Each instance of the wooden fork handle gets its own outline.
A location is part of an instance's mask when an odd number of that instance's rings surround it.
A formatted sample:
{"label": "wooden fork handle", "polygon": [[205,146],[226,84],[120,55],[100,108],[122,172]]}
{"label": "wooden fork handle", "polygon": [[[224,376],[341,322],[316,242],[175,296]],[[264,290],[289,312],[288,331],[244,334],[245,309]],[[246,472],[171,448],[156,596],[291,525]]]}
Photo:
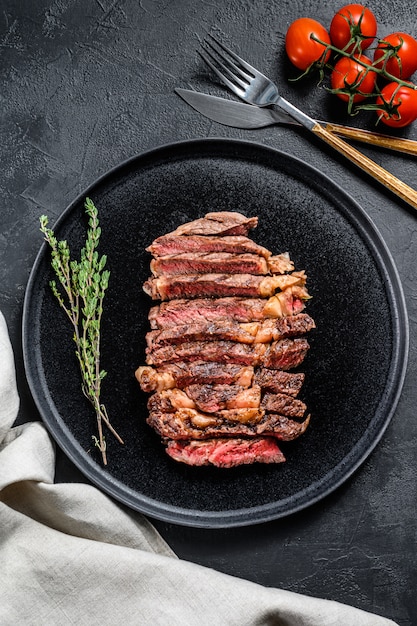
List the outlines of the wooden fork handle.
{"label": "wooden fork handle", "polygon": [[409,186],[352,146],[339,137],[335,135],[326,128],[319,124],[315,124],[312,129],[314,133],[348,159],[404,200],[414,208],[417,209],[417,191]]}
{"label": "wooden fork handle", "polygon": [[374,132],[327,122],[322,124],[327,130],[339,136],[344,137],[361,142],[377,146],[383,148],[397,151],[416,156],[417,154],[417,143],[415,140],[411,140],[404,138],[399,138]]}

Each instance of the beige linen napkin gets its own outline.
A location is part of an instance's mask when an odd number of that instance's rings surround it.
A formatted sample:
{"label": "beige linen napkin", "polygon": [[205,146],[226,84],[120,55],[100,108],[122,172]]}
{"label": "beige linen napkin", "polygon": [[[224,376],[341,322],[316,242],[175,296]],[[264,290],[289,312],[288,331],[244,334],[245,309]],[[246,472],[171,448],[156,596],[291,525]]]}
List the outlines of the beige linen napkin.
{"label": "beige linen napkin", "polygon": [[19,406],[12,351],[4,318],[0,312],[0,622],[2,626],[21,625],[52,626],[87,625],[254,626],[270,625],[295,626],[392,626],[394,622],[336,602],[317,599],[281,590],[268,588],[178,559],[146,518],[117,505],[94,487],[84,484],[54,484],[54,447],[43,425],[36,421],[12,428]]}

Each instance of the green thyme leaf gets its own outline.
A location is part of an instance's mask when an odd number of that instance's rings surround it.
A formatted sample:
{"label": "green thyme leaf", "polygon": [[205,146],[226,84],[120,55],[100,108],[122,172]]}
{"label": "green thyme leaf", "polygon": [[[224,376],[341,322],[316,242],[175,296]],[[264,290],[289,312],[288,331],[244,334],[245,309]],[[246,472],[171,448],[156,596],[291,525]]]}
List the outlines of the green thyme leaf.
{"label": "green thyme leaf", "polygon": [[92,405],[95,411],[98,436],[91,435],[96,447],[101,451],[103,464],[107,464],[107,447],[103,431],[103,422],[120,443],[124,442],[110,423],[105,406],[100,403],[101,383],[107,372],[100,368],[101,323],[104,296],[109,284],[110,271],[105,268],[108,259],[105,255],[99,256],[97,249],[99,245],[101,233],[97,209],[90,198],[86,198],[84,207],[88,216],[88,228],[85,243],[80,253],[80,261],[71,260],[69,244],[64,240],[58,241],[52,229],[48,228],[48,218],[44,214],[40,218],[40,229],[51,251],[51,264],[58,281],[50,280],[50,286],[53,294],[71,322],[74,331],[73,338],[76,345],[75,354],[79,364],[82,382],[82,392]]}

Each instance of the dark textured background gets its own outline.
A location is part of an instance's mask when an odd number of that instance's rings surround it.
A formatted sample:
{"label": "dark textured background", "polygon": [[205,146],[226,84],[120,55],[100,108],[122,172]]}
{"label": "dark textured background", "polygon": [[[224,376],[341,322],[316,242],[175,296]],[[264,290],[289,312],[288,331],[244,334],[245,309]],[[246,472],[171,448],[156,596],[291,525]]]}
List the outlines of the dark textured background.
{"label": "dark textured background", "polygon": [[[177,86],[221,93],[199,60],[195,49],[208,31],[218,35],[259,68],[280,82],[283,94],[313,116],[346,122],[343,112],[313,80],[290,84],[287,79],[295,74],[286,63],[283,45],[286,28],[293,19],[308,14],[328,25],[340,3],[311,0],[300,2],[256,0],[213,1],[52,0],[0,1],[1,158],[0,308],[6,316],[15,352],[21,399],[20,422],[38,417],[24,379],[20,329],[23,299],[30,269],[40,245],[37,217],[45,212],[53,222],[74,198],[106,170],[138,152],[180,139],[214,136],[244,138],[281,148],[323,170],[356,198],[378,227],[397,265],[407,299],[411,337],[409,367],[400,403],[382,442],[353,478],[323,502],[287,519],[242,529],[212,531],[178,527],[160,522],[155,524],[179,556],[260,583],[345,602],[390,617],[403,626],[417,623],[416,588],[416,420],[416,277],[417,237],[415,212],[299,130],[275,127],[256,131],[242,131],[213,124],[190,109],[172,91]],[[401,29],[417,36],[417,4],[379,0],[371,4],[380,24],[379,35]],[[417,185],[414,159],[365,147],[364,151],[411,185]],[[57,479],[84,480],[62,453],[58,453]],[[373,119],[365,116],[353,123],[370,127]],[[404,130],[401,134],[417,139],[416,127]]]}

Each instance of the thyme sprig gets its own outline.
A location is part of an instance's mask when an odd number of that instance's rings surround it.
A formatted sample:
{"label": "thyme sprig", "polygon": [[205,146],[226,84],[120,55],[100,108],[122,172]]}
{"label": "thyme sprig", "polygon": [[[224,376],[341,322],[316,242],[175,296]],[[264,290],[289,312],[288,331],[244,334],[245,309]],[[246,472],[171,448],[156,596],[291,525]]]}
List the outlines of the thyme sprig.
{"label": "thyme sprig", "polygon": [[103,300],[109,283],[110,271],[105,268],[107,260],[105,255],[99,256],[98,249],[101,232],[97,209],[90,198],[86,198],[84,208],[89,219],[86,240],[78,261],[70,259],[70,249],[67,241],[57,239],[52,229],[48,228],[48,219],[46,215],[40,216],[40,229],[51,250],[51,265],[58,280],[50,280],[50,287],[60,306],[64,310],[74,329],[73,339],[76,345],[76,355],[80,368],[82,383],[82,392],[92,405],[96,416],[98,437],[92,436],[95,446],[100,450],[103,464],[107,465],[106,439],[103,430],[103,423],[122,445],[123,441],[111,424],[105,406],[100,400],[102,381],[106,375],[106,371],[100,368],[101,323],[103,310]]}

